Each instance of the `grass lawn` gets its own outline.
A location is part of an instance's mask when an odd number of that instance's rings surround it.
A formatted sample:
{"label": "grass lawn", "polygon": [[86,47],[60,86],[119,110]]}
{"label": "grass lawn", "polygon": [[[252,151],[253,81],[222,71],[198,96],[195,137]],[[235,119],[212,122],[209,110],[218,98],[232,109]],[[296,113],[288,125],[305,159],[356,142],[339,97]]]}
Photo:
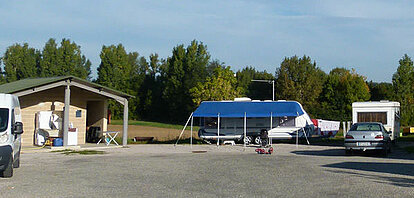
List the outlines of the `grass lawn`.
{"label": "grass lawn", "polygon": [[[128,123],[130,125],[135,125],[146,126],[162,128],[175,129],[183,130],[184,125],[167,124],[163,123],[155,122],[143,121],[133,120],[129,120]],[[111,120],[111,124],[114,125],[121,125],[123,124],[123,120]],[[197,126],[193,126],[193,130],[198,131],[199,129],[199,127]],[[191,126],[187,126],[186,129],[189,130]]]}
{"label": "grass lawn", "polygon": [[[127,144],[174,144],[176,143],[176,139],[172,140],[162,141],[155,140],[151,141],[136,141],[136,142],[132,139],[128,139],[127,142]],[[179,140],[178,144],[190,144],[190,138],[186,138],[188,139],[180,139],[180,142]],[[193,138],[193,144],[203,144],[205,143],[201,140],[196,138]],[[116,137],[115,140],[120,144],[122,144],[122,138],[120,137]]]}
{"label": "grass lawn", "polygon": [[67,155],[75,154],[86,155],[104,154],[107,153],[103,151],[91,150],[78,150],[64,149],[66,150],[50,151],[53,152],[57,152]]}

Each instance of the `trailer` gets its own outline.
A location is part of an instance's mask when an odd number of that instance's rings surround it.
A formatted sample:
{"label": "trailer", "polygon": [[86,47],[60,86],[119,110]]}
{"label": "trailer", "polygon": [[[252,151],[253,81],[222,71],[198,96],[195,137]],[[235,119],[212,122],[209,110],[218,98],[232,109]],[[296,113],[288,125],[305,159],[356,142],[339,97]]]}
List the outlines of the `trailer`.
{"label": "trailer", "polygon": [[203,101],[191,116],[200,118],[200,129],[198,134],[201,139],[206,140],[214,140],[218,142],[221,140],[231,140],[242,141],[246,144],[252,143],[261,144],[260,131],[264,129],[268,130],[268,137],[271,139],[290,139],[298,137],[310,137],[313,132],[313,124],[309,116],[303,108],[301,104],[295,101],[256,101],[237,100],[233,101]]}
{"label": "trailer", "polygon": [[334,136],[338,133],[340,126],[340,122],[338,121],[334,121],[319,119],[312,119],[312,121],[315,127],[315,134],[313,134],[317,137],[328,138],[336,137]]}
{"label": "trailer", "polygon": [[384,127],[387,131],[391,131],[391,140],[394,141],[399,137],[400,133],[400,103],[386,100],[381,101],[359,102],[352,103],[352,123],[365,122],[378,122],[382,123]]}

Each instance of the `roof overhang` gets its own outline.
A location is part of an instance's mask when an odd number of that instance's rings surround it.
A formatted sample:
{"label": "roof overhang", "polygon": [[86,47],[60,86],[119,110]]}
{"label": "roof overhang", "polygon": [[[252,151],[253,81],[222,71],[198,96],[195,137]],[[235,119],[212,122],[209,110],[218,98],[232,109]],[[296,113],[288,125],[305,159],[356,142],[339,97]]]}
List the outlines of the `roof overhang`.
{"label": "roof overhang", "polygon": [[[19,97],[24,96],[43,91],[59,87],[66,86],[72,86],[77,87],[108,98],[113,99],[123,104],[126,102],[124,101],[133,96],[98,84],[90,82],[89,81],[72,76],[66,76],[64,77],[56,78],[56,80],[48,80],[48,78],[45,78],[45,83],[39,83],[32,86],[27,86],[22,88],[18,90],[14,90],[8,93],[15,95]],[[13,82],[9,83],[11,87]]]}

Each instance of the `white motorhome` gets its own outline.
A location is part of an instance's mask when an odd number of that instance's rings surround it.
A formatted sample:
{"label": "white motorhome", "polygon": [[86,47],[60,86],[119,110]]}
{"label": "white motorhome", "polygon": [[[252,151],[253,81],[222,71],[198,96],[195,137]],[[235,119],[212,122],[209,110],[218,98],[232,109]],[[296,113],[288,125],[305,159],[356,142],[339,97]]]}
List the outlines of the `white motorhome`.
{"label": "white motorhome", "polygon": [[13,95],[0,93],[0,174],[4,177],[13,177],[13,168],[18,168],[20,165],[21,135],[23,132],[23,127],[20,109],[19,101],[17,97]]}
{"label": "white motorhome", "polygon": [[365,122],[378,122],[382,123],[386,130],[392,132],[391,137],[392,142],[399,137],[400,131],[400,102],[394,102],[386,100],[381,101],[359,102],[354,102],[352,105],[352,123]]}

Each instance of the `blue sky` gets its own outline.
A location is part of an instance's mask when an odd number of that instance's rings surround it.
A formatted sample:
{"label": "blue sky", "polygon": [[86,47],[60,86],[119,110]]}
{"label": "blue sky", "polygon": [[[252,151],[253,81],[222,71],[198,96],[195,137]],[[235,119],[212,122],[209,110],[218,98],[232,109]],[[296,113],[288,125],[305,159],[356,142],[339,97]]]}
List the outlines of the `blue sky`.
{"label": "blue sky", "polygon": [[164,58],[170,56],[172,48],[179,44],[188,45],[193,38],[206,44],[213,59],[218,59],[230,66],[236,71],[246,66],[252,66],[259,70],[266,70],[274,74],[275,69],[279,66],[284,57],[309,55],[321,69],[327,72],[336,67],[354,68],[357,72],[376,82],[391,82],[392,75],[397,69],[398,61],[405,53],[414,58],[414,1],[355,1],[339,0],[315,1],[311,0],[251,1],[216,0],[204,1],[151,0],[145,1],[98,1],[47,1],[27,0],[25,1],[1,1],[0,6],[0,52],[2,56],[7,47],[15,43],[27,42],[32,47],[42,49],[48,38],[54,38],[59,41],[63,38],[69,38],[81,46],[82,53],[92,61],[95,76],[96,68],[100,64],[99,54],[103,45],[108,45],[122,43],[128,51],[135,51],[146,57],[155,52]]}

